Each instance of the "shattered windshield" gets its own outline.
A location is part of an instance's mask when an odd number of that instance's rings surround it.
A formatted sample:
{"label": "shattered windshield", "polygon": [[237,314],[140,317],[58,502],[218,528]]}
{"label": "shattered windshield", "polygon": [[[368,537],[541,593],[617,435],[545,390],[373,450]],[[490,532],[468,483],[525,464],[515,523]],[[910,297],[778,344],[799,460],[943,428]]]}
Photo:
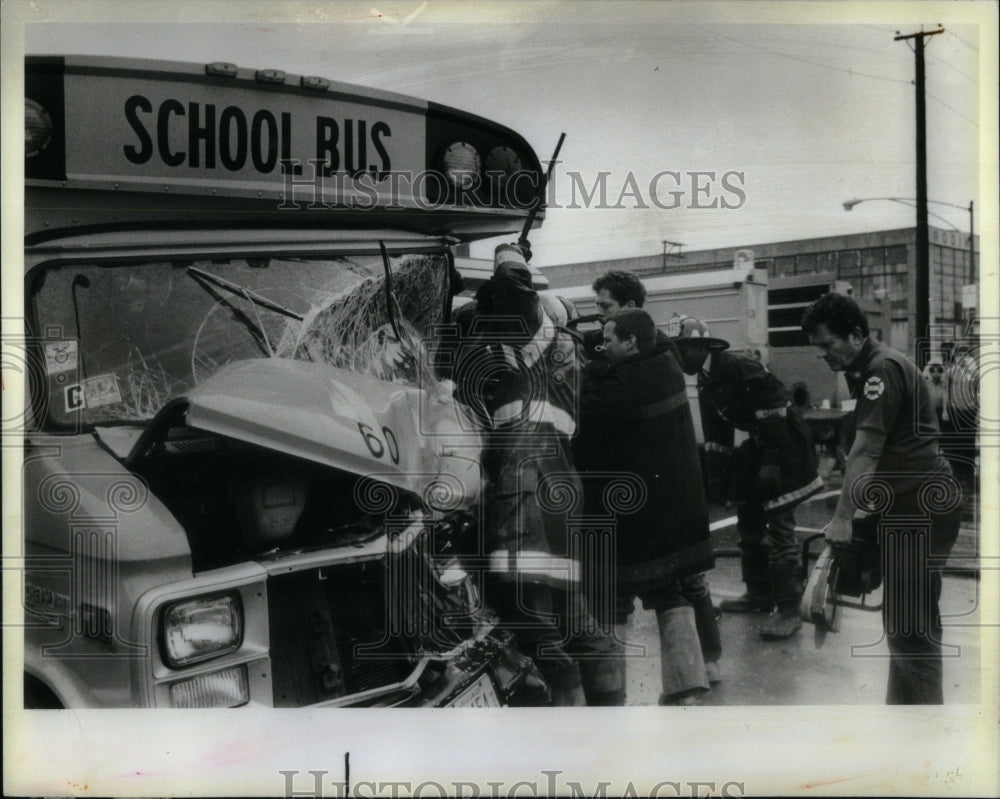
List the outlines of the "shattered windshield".
{"label": "shattered windshield", "polygon": [[379,255],[303,259],[288,257],[153,262],[113,266],[82,264],[51,266],[38,275],[29,289],[37,331],[44,332],[45,377],[48,385],[47,419],[58,425],[148,420],[169,400],[189,390],[232,361],[254,358],[283,357],[321,362],[406,385],[420,384],[421,344],[442,319],[448,272],[444,255],[411,254],[391,257],[391,286],[398,312],[389,315],[384,265]]}

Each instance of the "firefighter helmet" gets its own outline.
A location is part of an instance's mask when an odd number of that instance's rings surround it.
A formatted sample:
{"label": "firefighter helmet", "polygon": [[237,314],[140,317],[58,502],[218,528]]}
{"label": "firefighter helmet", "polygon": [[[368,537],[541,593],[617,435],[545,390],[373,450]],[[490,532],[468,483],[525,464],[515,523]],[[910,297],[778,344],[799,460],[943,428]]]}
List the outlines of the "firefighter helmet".
{"label": "firefighter helmet", "polygon": [[723,339],[712,337],[706,323],[692,316],[675,314],[667,323],[667,335],[679,346],[687,342],[699,342],[707,344],[709,349],[718,351],[728,349],[730,344]]}

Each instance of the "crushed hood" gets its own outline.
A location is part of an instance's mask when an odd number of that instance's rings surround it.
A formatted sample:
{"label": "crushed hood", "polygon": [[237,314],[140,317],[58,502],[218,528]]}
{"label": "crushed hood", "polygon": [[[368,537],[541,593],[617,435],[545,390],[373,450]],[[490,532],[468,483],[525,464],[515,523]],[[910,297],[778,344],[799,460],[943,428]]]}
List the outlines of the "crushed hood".
{"label": "crushed hood", "polygon": [[235,361],[186,394],[188,425],[359,475],[369,476],[422,496],[428,504],[443,509],[465,507],[477,499],[482,482],[480,466],[481,437],[459,406],[448,396],[388,382],[318,363],[280,358]]}

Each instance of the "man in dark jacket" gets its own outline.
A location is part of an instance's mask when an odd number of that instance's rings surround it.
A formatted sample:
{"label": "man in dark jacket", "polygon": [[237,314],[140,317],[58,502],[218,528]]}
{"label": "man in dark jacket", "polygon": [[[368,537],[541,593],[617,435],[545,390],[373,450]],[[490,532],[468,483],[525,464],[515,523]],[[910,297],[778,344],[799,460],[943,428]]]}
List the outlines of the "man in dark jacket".
{"label": "man in dark jacket", "polygon": [[554,705],[618,705],[624,702],[618,651],[612,638],[595,625],[581,585],[582,569],[569,522],[572,504],[561,499],[579,499],[582,491],[571,461],[570,437],[575,433],[579,362],[574,339],[563,328],[566,312],[562,304],[544,301],[533,288],[522,250],[516,245],[501,245],[496,250],[494,274],[469,327],[478,331],[472,340],[459,348],[456,372],[457,396],[474,410],[486,427],[485,473],[489,482],[483,516],[487,566],[485,600],[500,616],[501,624],[512,631],[521,650],[533,658],[552,689]]}
{"label": "man in dark jacket", "polygon": [[[722,643],[716,613],[707,579],[704,574],[695,572],[681,577],[681,588],[684,595],[693,607],[702,653],[710,683],[714,685],[722,680],[720,662],[722,654]],[[635,274],[627,271],[611,270],[593,280],[594,302],[603,320],[620,311],[632,308],[643,308],[647,292],[642,280]],[[585,374],[595,377],[608,367],[608,360],[604,353],[603,324],[601,329],[584,333],[584,349],[587,360]],[[655,347],[669,352],[679,364],[680,354],[675,345],[662,330],[656,329]]]}
{"label": "man in dark jacket", "polygon": [[661,704],[690,704],[709,688],[693,610],[681,591],[680,578],[713,568],[714,562],[709,536],[708,515],[698,464],[697,449],[684,378],[667,345],[656,347],[656,327],[649,314],[637,308],[615,312],[604,324],[603,341],[609,368],[586,379],[581,399],[581,431],[574,445],[575,459],[584,484],[589,519],[609,518],[613,535],[615,622],[624,623],[637,595],[645,608],[656,611],[660,634],[663,693]]}
{"label": "man in dark jacket", "polygon": [[[745,594],[738,598],[721,602],[722,610],[732,612],[772,612],[759,632],[766,639],[787,638],[801,627],[798,608],[803,588],[800,573],[800,551],[794,535],[796,505],[823,489],[809,429],[789,401],[785,386],[756,359],[727,352],[729,342],[711,337],[705,324],[693,317],[677,317],[671,331],[681,354],[683,371],[698,378],[699,403],[705,444],[709,494],[736,503]],[[735,429],[748,433],[749,438],[733,452]]]}
{"label": "man in dark jacket", "polygon": [[[643,308],[646,297],[646,289],[640,278],[633,273],[619,270],[612,270],[595,279],[592,284],[595,304],[603,321],[618,311],[633,308]],[[591,363],[605,361],[603,350],[603,324],[601,329],[590,331],[584,334],[584,354]],[[656,330],[656,347],[666,347],[679,362],[679,354],[675,346],[661,331]]]}

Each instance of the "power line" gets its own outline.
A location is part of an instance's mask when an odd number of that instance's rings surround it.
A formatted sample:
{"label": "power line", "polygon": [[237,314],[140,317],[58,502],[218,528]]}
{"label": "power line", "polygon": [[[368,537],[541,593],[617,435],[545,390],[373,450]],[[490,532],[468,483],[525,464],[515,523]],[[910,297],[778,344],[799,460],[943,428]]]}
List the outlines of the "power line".
{"label": "power line", "polygon": [[842,67],[829,65],[750,43],[697,25],[691,26],[708,33],[768,54],[798,62],[812,65],[817,67],[860,77],[866,77],[887,82],[909,85],[909,80],[895,79]]}
{"label": "power line", "polygon": [[948,30],[947,34],[953,37],[966,47],[972,51],[978,54],[979,50],[978,47],[969,44],[956,34]]}
{"label": "power line", "polygon": [[932,60],[950,68],[961,76],[978,85],[978,78],[969,75],[964,72],[942,57],[933,56]]}
{"label": "power line", "polygon": [[948,110],[952,111],[954,114],[978,128],[979,126],[978,122],[966,116],[939,98],[928,92],[926,92],[927,97],[935,101]]}

